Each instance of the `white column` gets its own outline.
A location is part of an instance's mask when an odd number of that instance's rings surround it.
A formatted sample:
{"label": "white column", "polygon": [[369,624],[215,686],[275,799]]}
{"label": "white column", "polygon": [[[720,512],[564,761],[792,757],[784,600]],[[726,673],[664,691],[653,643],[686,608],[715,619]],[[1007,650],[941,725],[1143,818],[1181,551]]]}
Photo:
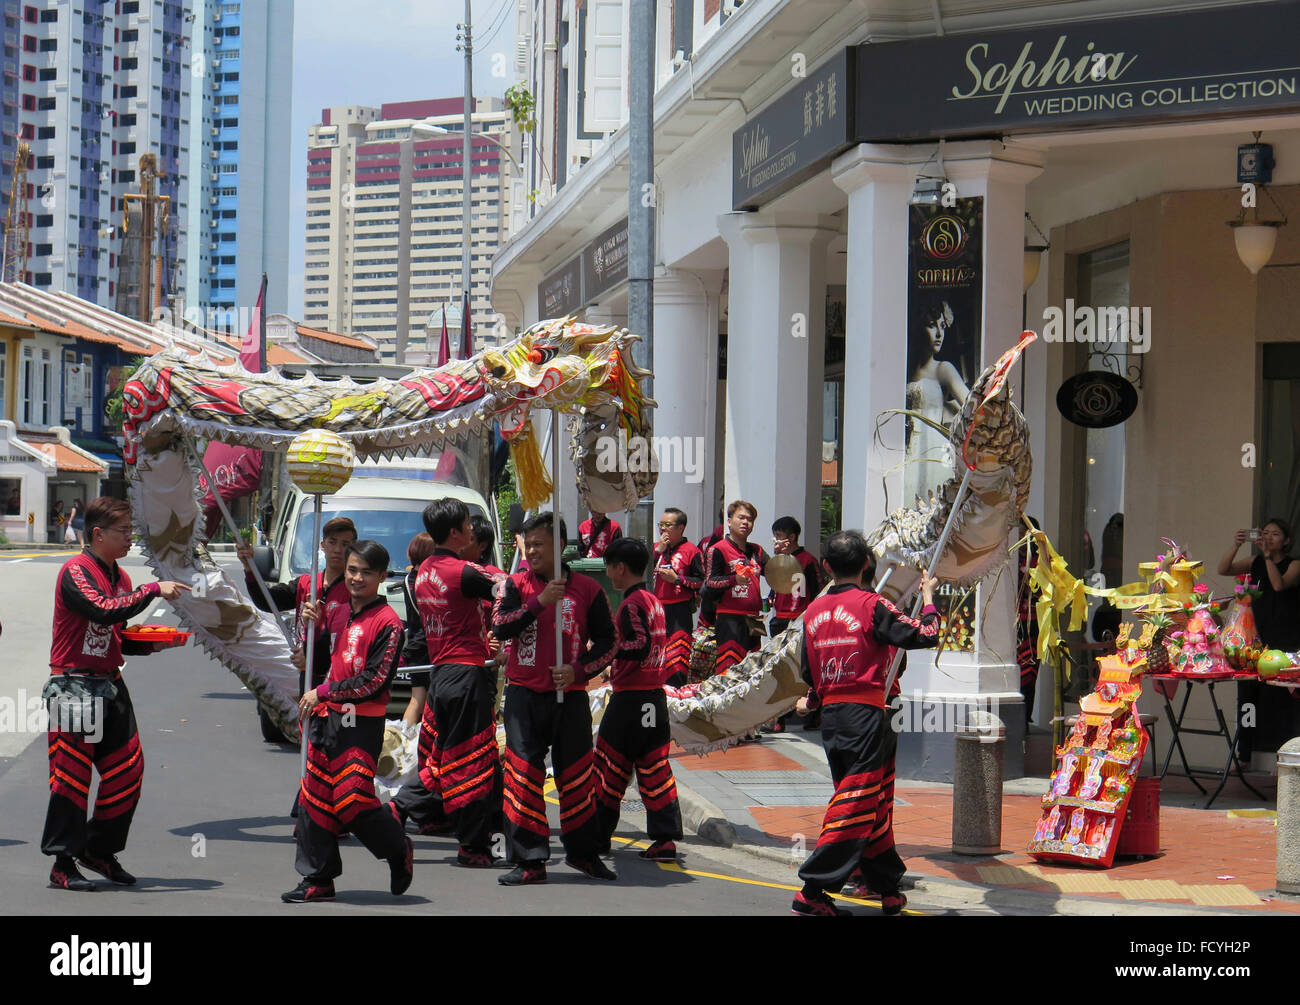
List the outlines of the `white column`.
{"label": "white column", "polygon": [[728,243],[730,273],[725,448],[725,501],[744,497],[759,509],[755,539],[768,546],[772,519],[793,514],[805,528],[804,541],[815,539],[820,523],[820,459],[825,313],[825,256],[830,240],[839,233],[839,222],[829,217],[760,213],[719,216],[720,233]]}
{"label": "white column", "polygon": [[[842,527],[870,531],[886,514],[885,472],[902,460],[903,426],[898,418],[885,431],[885,442],[899,448],[893,454],[877,451],[873,444],[877,416],[888,409],[901,408],[905,405],[907,328],[907,245],[909,200],[918,166],[933,152],[933,147],[882,146],[862,144],[838,157],[832,164],[832,180],[849,195],[848,218],[844,392],[844,428],[842,498]],[[901,506],[902,470],[888,476],[888,503],[890,509]]]}
{"label": "white column", "polygon": [[668,506],[678,507],[688,515],[688,537],[699,537],[711,529],[715,460],[713,456],[717,404],[715,391],[718,360],[718,296],[722,274],[658,268],[654,279],[655,347],[653,396],[658,404],[654,411],[654,436],[659,446],[660,471],[654,494],[656,518]]}

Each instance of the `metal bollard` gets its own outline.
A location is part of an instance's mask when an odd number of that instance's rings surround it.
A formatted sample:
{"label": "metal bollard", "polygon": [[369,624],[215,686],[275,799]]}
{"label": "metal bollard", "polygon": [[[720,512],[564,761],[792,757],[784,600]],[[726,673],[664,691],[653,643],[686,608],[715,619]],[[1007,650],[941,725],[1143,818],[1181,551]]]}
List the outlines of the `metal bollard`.
{"label": "metal bollard", "polygon": [[1277,752],[1278,783],[1277,794],[1276,851],[1275,881],[1278,894],[1300,895],[1300,737],[1286,742]]}
{"label": "metal bollard", "polygon": [[994,713],[969,706],[965,722],[957,726],[955,747],[952,828],[952,852],[965,855],[989,855],[1001,852],[1002,805],[1005,726]]}

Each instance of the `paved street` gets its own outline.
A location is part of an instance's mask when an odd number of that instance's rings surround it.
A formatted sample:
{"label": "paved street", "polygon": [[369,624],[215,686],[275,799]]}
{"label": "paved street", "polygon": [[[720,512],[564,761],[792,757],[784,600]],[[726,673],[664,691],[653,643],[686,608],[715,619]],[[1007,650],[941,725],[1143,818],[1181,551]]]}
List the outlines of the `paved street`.
{"label": "paved street", "polygon": [[[6,914],[64,915],[73,908],[111,914],[233,915],[324,911],[473,914],[666,914],[787,916],[796,878],[788,867],[688,839],[681,868],[642,862],[626,842],[643,837],[631,829],[638,816],[633,809],[615,847],[616,885],[592,881],[563,865],[557,840],[548,886],[507,891],[495,882],[496,873],[455,867],[456,845],[452,838],[416,837],[416,877],[411,891],[399,901],[387,894],[388,870],[354,840],[343,843],[344,870],[334,905],[292,906],[281,904],[279,894],[297,884],[288,811],[297,784],[297,750],[261,740],[253,700],[235,677],[193,647],[129,661],[124,674],[137,709],[146,764],[143,797],[122,862],[142,879],[136,889],[102,886],[96,894],[78,895],[46,889],[50,860],[38,852],[47,794],[47,760],[42,735],[13,731],[0,736],[0,908]],[[61,554],[16,561],[12,552],[0,552],[0,668],[0,696],[37,695],[47,671],[52,589]],[[124,563],[136,583],[148,580],[148,570],[133,556]],[[176,623],[163,603],[144,616],[149,622]],[[877,914],[875,906],[848,906],[867,915]],[[558,805],[550,804],[553,826],[558,827]]]}

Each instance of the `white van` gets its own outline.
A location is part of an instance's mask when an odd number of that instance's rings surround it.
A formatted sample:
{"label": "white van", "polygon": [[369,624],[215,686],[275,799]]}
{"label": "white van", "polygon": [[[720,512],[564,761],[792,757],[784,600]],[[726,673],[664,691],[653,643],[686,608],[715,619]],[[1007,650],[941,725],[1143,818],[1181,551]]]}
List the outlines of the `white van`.
{"label": "white van", "polygon": [[[407,549],[412,538],[425,530],[422,512],[431,501],[449,496],[466,503],[471,515],[485,516],[497,530],[497,515],[479,492],[464,486],[434,480],[429,459],[359,462],[350,480],[337,493],[323,498],[321,525],[336,517],[349,517],[356,526],[359,538],[378,541],[390,555],[390,578],[384,588],[391,604],[402,619],[406,616],[402,579],[408,564]],[[270,547],[254,548],[254,562],[268,583],[291,583],[311,571],[312,551],[319,547],[319,535],[314,536],[314,500],[287,481],[282,482],[278,505],[269,535]],[[393,685],[388,711],[390,715],[401,715],[410,697],[409,677],[400,672]],[[283,739],[259,707],[265,738],[273,743]],[[498,528],[491,563],[501,567],[500,536]]]}

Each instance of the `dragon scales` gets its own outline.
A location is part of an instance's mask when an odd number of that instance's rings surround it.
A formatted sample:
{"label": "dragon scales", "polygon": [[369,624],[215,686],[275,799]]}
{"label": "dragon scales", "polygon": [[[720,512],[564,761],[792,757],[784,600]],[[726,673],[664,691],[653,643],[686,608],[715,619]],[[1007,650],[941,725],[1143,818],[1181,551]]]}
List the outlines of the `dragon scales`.
{"label": "dragon scales", "polygon": [[[939,542],[968,466],[971,472],[968,490],[934,574],[962,586],[973,584],[1005,562],[1008,535],[1018,526],[1029,494],[1031,463],[1028,423],[1012,401],[1007,374],[1035,335],[1026,331],[1020,342],[980,375],[947,432],[956,457],[963,460],[936,493],[912,507],[895,510],[867,536],[882,569],[896,566],[888,585],[891,596],[905,595],[919,581],[920,571],[934,563]],[[691,697],[670,697],[668,703],[674,740],[684,748],[699,753],[728,746],[749,731],[789,711],[807,689],[800,677],[803,626],[801,617],[725,673],[702,681]]]}
{"label": "dragon scales", "polygon": [[143,363],[123,389],[125,460],[135,525],[148,563],[160,578],[192,584],[194,589],[173,603],[179,618],[203,648],[240,678],[287,736],[297,734],[297,677],[285,639],[270,616],[258,611],[210,557],[202,535],[200,469],[191,447],[196,437],[281,452],[295,435],[309,428],[326,428],[349,440],[359,456],[398,455],[441,446],[458,437],[489,434],[495,421],[511,444],[518,469],[541,474],[528,488],[534,500],[549,491],[532,428],[536,410],[557,409],[578,416],[578,431],[571,444],[580,491],[590,507],[604,512],[630,508],[653,491],[655,470],[603,471],[594,463],[597,438],[624,430],[628,438],[651,437],[639,381],[649,373],[633,365],[630,349],[638,339],[623,329],[582,324],[566,318],[538,323],[509,344],[436,369],[417,369],[401,378],[360,384],[349,378],[326,382],[312,375],[289,381],[274,371],[253,375],[237,365],[222,366],[172,347]]}

